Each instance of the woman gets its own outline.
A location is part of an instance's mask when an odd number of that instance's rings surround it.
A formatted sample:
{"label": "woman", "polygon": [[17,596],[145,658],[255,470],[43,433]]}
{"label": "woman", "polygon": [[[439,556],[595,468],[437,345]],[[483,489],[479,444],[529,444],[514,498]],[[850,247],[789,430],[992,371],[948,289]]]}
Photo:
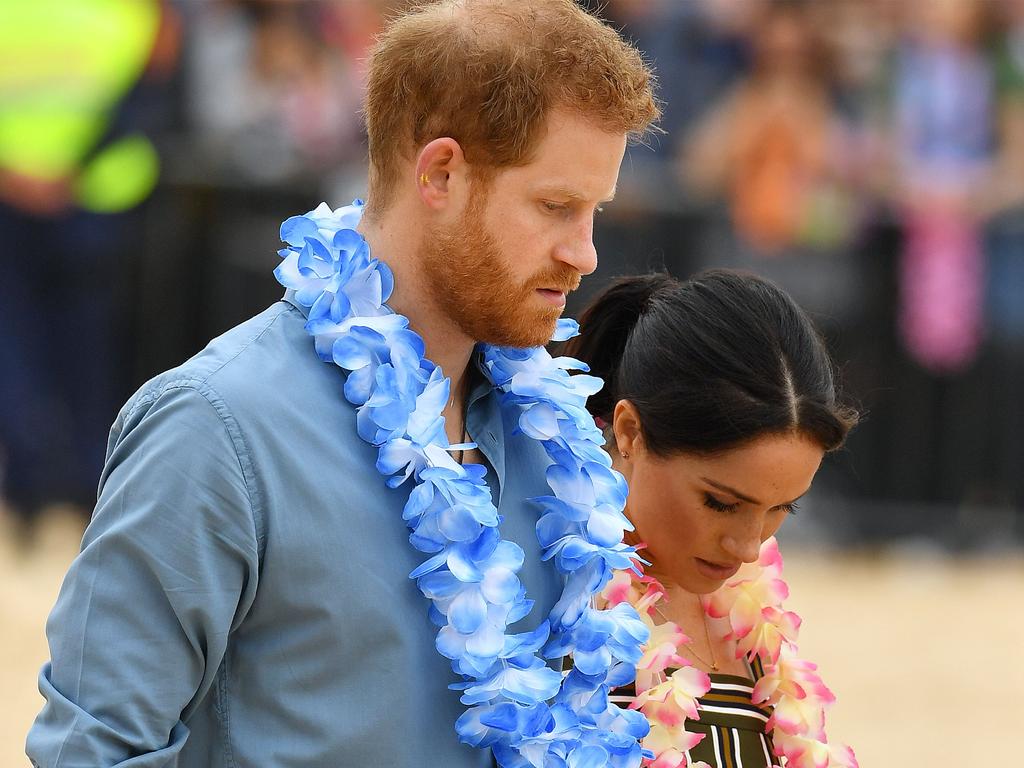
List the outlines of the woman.
{"label": "woman", "polygon": [[[639,705],[653,725],[646,747],[660,755],[659,768],[703,760],[712,765],[771,766],[771,751],[787,754],[789,765],[813,764],[814,753],[834,752],[831,765],[843,765],[847,757],[827,745],[815,710],[794,727],[790,709],[809,702],[780,699],[793,682],[817,693],[821,704],[832,698],[810,666],[793,660],[790,645],[798,618],[782,610],[777,578],[781,563],[770,540],[809,488],[825,453],[839,447],[858,416],[838,399],[831,360],[819,335],[804,312],[778,287],[754,275],[712,270],[683,283],[663,274],[622,279],[597,298],[582,316],[582,334],[571,342],[565,353],[588,363],[607,384],[587,405],[606,434],[614,467],[626,477],[630,490],[625,512],[635,527],[632,540],[648,563],[645,580],[632,583],[633,601],[652,626],[652,640],[638,670]],[[750,594],[769,594],[766,619],[756,615],[753,630],[742,617],[745,604],[737,599],[737,570],[760,559],[766,570],[761,581],[746,579]],[[677,693],[696,684],[700,710],[690,712],[681,730],[676,722],[687,710],[665,712],[673,684]],[[767,704],[774,704],[780,715],[750,698],[767,665],[770,678],[758,687],[756,700],[775,685]],[[616,579],[610,592],[613,603],[623,599],[631,586]],[[654,650],[671,639],[676,653]],[[701,694],[702,679],[712,688]],[[672,673],[685,666],[687,675]]]}

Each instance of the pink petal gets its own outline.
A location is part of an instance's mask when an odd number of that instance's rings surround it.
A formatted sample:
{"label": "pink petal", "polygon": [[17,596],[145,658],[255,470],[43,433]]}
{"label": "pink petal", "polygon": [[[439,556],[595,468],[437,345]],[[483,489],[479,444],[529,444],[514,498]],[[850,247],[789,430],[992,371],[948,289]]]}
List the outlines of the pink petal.
{"label": "pink petal", "polygon": [[821,705],[812,699],[799,700],[791,697],[784,696],[777,703],[767,726],[791,735],[798,735],[824,739],[824,711]]}
{"label": "pink petal", "polygon": [[773,567],[782,568],[783,562],[776,537],[772,536],[767,539],[762,543],[758,559],[758,563],[762,568]]}
{"label": "pink petal", "polygon": [[830,750],[827,744],[815,739],[810,739],[802,736],[785,734],[773,735],[777,752],[785,756],[787,768],[828,768],[830,759]]}
{"label": "pink petal", "polygon": [[738,639],[746,636],[761,618],[762,611],[760,605],[748,594],[744,591],[737,599],[733,605],[729,615],[733,633]]}
{"label": "pink petal", "polygon": [[829,766],[832,768],[859,768],[859,764],[853,751],[850,747],[843,745],[830,745],[830,753]]}
{"label": "pink petal", "polygon": [[716,618],[723,618],[729,615],[733,605],[737,596],[734,591],[723,588],[713,593],[704,600],[705,609],[709,616]]}
{"label": "pink petal", "polygon": [[688,731],[685,731],[677,736],[677,742],[682,750],[685,752],[691,750],[701,742],[704,738],[706,734],[692,733]]}
{"label": "pink petal", "polygon": [[649,764],[650,768],[678,768],[685,765],[685,755],[673,749],[669,749],[656,755],[656,759]]}
{"label": "pink petal", "polygon": [[677,728],[682,725],[686,719],[695,719],[677,706],[673,700],[669,699],[664,702],[652,702],[643,708],[642,710],[652,724],[659,723],[669,728]]}
{"label": "pink petal", "polygon": [[768,701],[777,689],[781,681],[776,677],[770,677],[766,674],[756,682],[752,694],[752,701],[757,704]]}
{"label": "pink petal", "polygon": [[621,570],[615,572],[612,579],[602,592],[602,596],[606,599],[609,607],[613,607],[622,602],[628,600],[630,590],[632,583],[632,575],[630,571]]}

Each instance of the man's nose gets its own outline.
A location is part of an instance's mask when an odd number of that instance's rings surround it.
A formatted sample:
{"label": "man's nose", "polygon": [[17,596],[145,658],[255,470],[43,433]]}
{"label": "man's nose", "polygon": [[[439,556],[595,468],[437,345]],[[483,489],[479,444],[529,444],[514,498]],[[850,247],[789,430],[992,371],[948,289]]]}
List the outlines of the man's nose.
{"label": "man's nose", "polygon": [[581,275],[588,275],[594,272],[597,266],[597,255],[593,240],[593,220],[587,220],[574,229],[573,236],[571,240],[558,246],[555,258],[572,267]]}

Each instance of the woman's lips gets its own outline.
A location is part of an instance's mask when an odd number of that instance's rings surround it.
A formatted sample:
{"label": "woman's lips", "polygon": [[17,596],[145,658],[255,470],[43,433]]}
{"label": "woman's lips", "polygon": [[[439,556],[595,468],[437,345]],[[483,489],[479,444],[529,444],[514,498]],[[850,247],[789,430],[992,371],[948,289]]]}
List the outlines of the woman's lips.
{"label": "woman's lips", "polygon": [[537,293],[546,301],[555,306],[563,307],[566,303],[566,294],[562,291],[552,289],[538,288]]}
{"label": "woman's lips", "polygon": [[715,580],[725,580],[733,576],[739,569],[740,565],[724,565],[705,560],[701,558],[695,558],[698,569],[705,577]]}

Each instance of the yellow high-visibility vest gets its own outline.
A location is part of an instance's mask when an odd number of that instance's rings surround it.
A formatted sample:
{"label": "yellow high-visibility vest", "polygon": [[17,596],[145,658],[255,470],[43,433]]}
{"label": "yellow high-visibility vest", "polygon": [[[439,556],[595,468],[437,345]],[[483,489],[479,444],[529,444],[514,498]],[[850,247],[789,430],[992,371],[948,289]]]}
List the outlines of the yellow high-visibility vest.
{"label": "yellow high-visibility vest", "polygon": [[79,203],[94,210],[120,210],[136,204],[151,191],[159,165],[151,144],[143,136],[129,136],[90,156],[107,127],[112,111],[143,73],[155,40],[161,13],[157,0],[1,0],[0,5],[0,167],[39,179],[75,178]]}

